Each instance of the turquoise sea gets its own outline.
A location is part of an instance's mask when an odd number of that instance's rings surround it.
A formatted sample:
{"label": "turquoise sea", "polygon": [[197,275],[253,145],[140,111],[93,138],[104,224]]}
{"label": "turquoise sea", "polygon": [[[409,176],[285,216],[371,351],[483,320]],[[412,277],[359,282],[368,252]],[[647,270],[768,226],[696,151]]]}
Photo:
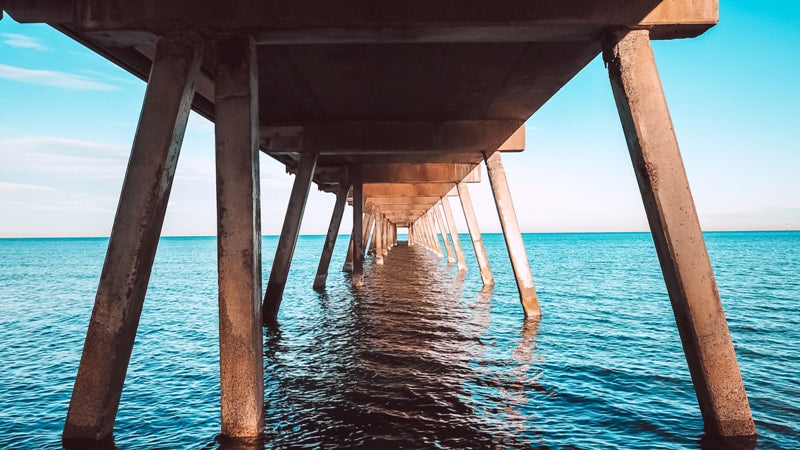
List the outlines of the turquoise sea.
{"label": "turquoise sea", "polygon": [[[396,246],[380,267],[367,257],[364,289],[354,290],[341,269],[348,236],[340,236],[324,294],[311,288],[324,236],[301,236],[279,316],[279,326],[265,333],[266,448],[383,448],[722,449],[733,445],[706,437],[650,234],[644,233],[587,233],[583,234],[526,234],[524,238],[543,312],[541,322],[524,322],[502,235],[484,235],[497,285],[483,290],[468,235],[461,235],[469,266],[465,273],[418,246]],[[80,239],[0,239],[0,448],[60,448],[60,438],[108,239]],[[179,448],[218,448],[219,416],[216,263],[216,241],[210,237],[167,237],[160,243],[115,427],[115,444],[122,449]],[[707,232],[706,239],[759,435],[756,441],[738,443],[739,448],[800,449],[800,232]],[[278,238],[263,238],[265,281]]]}

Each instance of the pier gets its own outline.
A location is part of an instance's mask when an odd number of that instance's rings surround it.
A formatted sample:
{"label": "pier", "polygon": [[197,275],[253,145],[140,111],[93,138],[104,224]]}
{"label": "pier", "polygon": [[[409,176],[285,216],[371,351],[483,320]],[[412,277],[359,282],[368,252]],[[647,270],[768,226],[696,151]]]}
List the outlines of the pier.
{"label": "pier", "polygon": [[[309,190],[314,186],[337,197],[316,276],[307,283],[320,291],[342,262],[355,289],[364,288],[364,255],[372,251],[379,265],[397,243],[398,229],[408,231],[408,245],[424,247],[464,271],[469,246],[461,244],[451,202],[462,206],[480,273],[471,274],[488,286],[494,283],[491,267],[506,263],[487,260],[468,186],[486,176],[490,182],[520,300],[520,320],[535,320],[548,310],[540,305],[503,165],[503,153],[525,151],[524,123],[593,58],[602,53],[644,205],[706,431],[716,436],[752,436],[756,431],[651,48],[651,40],[697,37],[718,22],[717,0],[640,0],[512,1],[508,2],[428,0],[424,4],[359,0],[339,3],[320,0],[204,2],[53,0],[0,0],[0,11],[23,23],[47,23],[148,83],[63,433],[64,443],[107,440],[111,436],[190,109],[215,123],[216,153],[221,432],[232,439],[257,439],[264,431],[263,328],[276,320],[283,298]],[[286,212],[279,242],[263,295],[260,214],[259,151],[284,165],[295,178]],[[354,218],[347,261],[330,261],[347,205]]]}

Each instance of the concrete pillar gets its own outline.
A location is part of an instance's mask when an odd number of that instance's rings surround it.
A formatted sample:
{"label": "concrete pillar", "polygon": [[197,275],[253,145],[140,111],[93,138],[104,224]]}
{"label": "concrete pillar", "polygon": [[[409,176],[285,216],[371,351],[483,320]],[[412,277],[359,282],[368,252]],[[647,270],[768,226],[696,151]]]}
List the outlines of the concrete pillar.
{"label": "concrete pillar", "polygon": [[221,409],[222,434],[235,438],[260,436],[264,429],[263,358],[261,303],[262,281],[258,129],[258,76],[255,43],[249,36],[224,39],[217,43],[217,57],[215,75],[215,111],[218,237],[218,265]]}
{"label": "concrete pillar", "polygon": [[440,227],[444,240],[448,263],[453,263],[457,261],[453,252],[453,249],[448,238],[448,229],[445,225],[445,221],[441,212],[438,205],[434,205],[433,210]]}
{"label": "concrete pillar", "polygon": [[526,318],[533,318],[540,317],[541,313],[535,288],[529,265],[527,256],[513,204],[501,158],[501,153],[497,151],[490,155],[484,154],[484,158],[498,213],[506,244],[524,312]]}
{"label": "concrete pillar", "polygon": [[756,433],[749,405],[697,215],[650,44],[648,30],[614,33],[604,44],[604,55],[620,117],[674,314],[707,432],[723,436],[748,436]]}
{"label": "concrete pillar", "polygon": [[354,287],[363,287],[363,268],[364,254],[362,230],[363,226],[362,220],[363,202],[363,185],[357,182],[353,187],[353,267],[351,279]]}
{"label": "concrete pillar", "polygon": [[424,239],[425,237],[425,245],[428,250],[434,253],[437,253],[434,249],[433,235],[430,228],[430,219],[427,212],[422,219],[422,224],[424,228],[425,234]]}
{"label": "concrete pillar", "polygon": [[106,440],[111,437],[121,394],[172,184],[203,52],[203,42],[198,36],[186,34],[169,34],[158,41],[137,130],[133,144],[103,267],[62,437],[65,442]]}
{"label": "concrete pillar", "polygon": [[439,239],[439,235],[436,226],[433,210],[432,209],[427,211],[427,220],[431,235],[431,248],[434,253],[440,258],[444,257],[442,250],[442,245]]}
{"label": "concrete pillar", "polygon": [[374,212],[369,214],[369,221],[364,223],[366,227],[363,231],[362,240],[365,246],[369,241],[369,247],[365,254],[374,254],[376,244],[375,239],[374,231],[376,223],[376,213]]}
{"label": "concrete pillar", "polygon": [[386,256],[388,252],[391,247],[391,232],[388,220],[384,217],[382,222],[384,231],[382,234],[384,242],[383,249],[383,255]]}
{"label": "concrete pillar", "polygon": [[444,210],[447,224],[450,230],[450,234],[453,240],[453,244],[458,264],[458,268],[462,270],[466,268],[465,260],[454,218],[449,200],[446,195],[440,202]]}
{"label": "concrete pillar", "polygon": [[414,229],[414,223],[410,223],[407,228],[407,240],[408,246],[412,246],[415,244]]}
{"label": "concrete pillar", "polygon": [[[354,235],[351,231],[350,242],[345,263],[342,271],[347,272],[352,272],[353,262],[353,237]],[[365,213],[362,217],[362,224],[371,224],[372,217],[370,213]],[[368,226],[363,229],[362,243],[367,241]]]}
{"label": "concrete pillar", "polygon": [[475,214],[468,188],[466,183],[458,183],[457,188],[460,200],[465,217],[481,275],[484,286],[490,286],[494,284],[493,278],[488,259],[477,220]]}
{"label": "concrete pillar", "polygon": [[349,191],[349,185],[345,184],[341,184],[337,193],[336,201],[327,233],[325,242],[319,264],[317,273],[314,281],[313,288],[319,290],[325,288],[328,272],[329,265],[338,235],[340,226],[343,216],[347,195]]}
{"label": "concrete pillar", "polygon": [[305,206],[310,189],[318,155],[315,153],[301,155],[294,181],[286,214],[269,278],[263,305],[263,318],[265,324],[275,321],[282,299],[299,233]]}
{"label": "concrete pillar", "polygon": [[375,227],[373,235],[373,241],[375,244],[375,263],[379,265],[383,265],[383,260],[385,240],[383,235],[385,231],[383,224],[383,219],[381,214],[378,210],[375,215],[376,216]]}
{"label": "concrete pillar", "polygon": [[415,225],[415,234],[417,237],[417,243],[427,249],[429,249],[427,242],[427,231],[425,225],[424,216],[421,216],[417,221]]}

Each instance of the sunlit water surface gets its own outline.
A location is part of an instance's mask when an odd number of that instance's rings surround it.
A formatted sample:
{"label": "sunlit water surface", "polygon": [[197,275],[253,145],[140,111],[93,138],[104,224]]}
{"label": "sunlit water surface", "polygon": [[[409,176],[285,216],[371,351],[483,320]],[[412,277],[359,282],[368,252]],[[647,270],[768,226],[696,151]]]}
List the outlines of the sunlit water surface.
{"label": "sunlit water surface", "polygon": [[[465,273],[419,247],[397,246],[380,267],[367,258],[365,287],[355,291],[340,269],[347,241],[340,237],[325,292],[311,290],[323,237],[301,236],[279,316],[279,326],[264,333],[266,420],[265,448],[725,448],[730,445],[706,437],[650,235],[639,233],[606,234],[530,234],[524,236],[544,316],[540,322],[524,321],[501,234],[484,236],[496,280],[494,289],[483,289],[467,235],[461,235],[469,263]],[[0,239],[0,448],[57,448],[107,243],[105,239]],[[164,238],[160,244],[115,426],[115,444],[121,448],[218,448],[219,418],[216,264],[216,244],[213,238]],[[800,447],[800,387],[800,233],[796,232],[707,233],[706,238],[759,434],[758,449]],[[277,239],[266,236],[263,247],[266,281]]]}

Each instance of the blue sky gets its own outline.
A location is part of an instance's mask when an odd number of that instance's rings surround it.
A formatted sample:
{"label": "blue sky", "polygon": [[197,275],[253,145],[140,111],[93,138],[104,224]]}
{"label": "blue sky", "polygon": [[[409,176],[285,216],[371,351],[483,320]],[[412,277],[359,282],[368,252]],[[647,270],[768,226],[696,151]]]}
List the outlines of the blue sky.
{"label": "blue sky", "polygon": [[[720,24],[697,39],[653,42],[656,58],[703,229],[709,230],[800,229],[800,1],[722,0],[720,8]],[[6,16],[0,22],[0,237],[35,236],[105,236],[109,234],[145,87],[144,83],[45,25],[19,25]],[[648,228],[603,63],[598,57],[527,122],[527,151],[503,155],[522,231],[642,231]],[[164,235],[215,235],[214,156],[213,125],[195,115],[190,118],[164,228]],[[263,234],[279,234],[293,178],[269,157],[262,157]],[[301,232],[319,234],[325,232],[334,196],[312,191]],[[500,230],[487,181],[470,187],[483,232]],[[349,231],[350,221],[347,215],[341,232]],[[459,220],[459,230],[466,231],[463,220]]]}

